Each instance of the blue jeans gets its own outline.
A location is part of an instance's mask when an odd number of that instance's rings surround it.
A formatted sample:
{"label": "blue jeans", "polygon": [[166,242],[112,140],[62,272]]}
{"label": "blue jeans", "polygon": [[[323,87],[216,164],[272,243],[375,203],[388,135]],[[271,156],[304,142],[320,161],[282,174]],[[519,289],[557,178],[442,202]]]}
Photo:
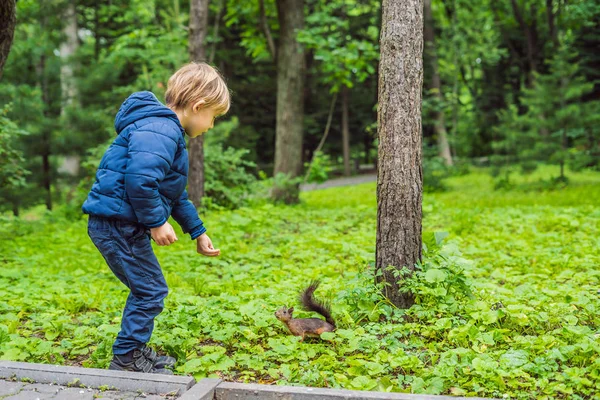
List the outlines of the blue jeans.
{"label": "blue jeans", "polygon": [[120,331],[113,346],[113,354],[124,354],[136,348],[140,348],[149,341],[154,327],[154,318],[164,309],[164,299],[168,293],[168,288],[160,266],[150,243],[150,230],[142,225],[123,220],[102,218],[90,215],[88,223],[88,234],[114,274],[130,291],[123,313]]}

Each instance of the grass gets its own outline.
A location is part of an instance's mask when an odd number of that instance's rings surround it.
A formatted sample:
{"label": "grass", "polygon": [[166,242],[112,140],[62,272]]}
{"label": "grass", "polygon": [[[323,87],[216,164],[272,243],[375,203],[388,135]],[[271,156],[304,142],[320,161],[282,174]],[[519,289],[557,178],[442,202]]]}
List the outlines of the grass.
{"label": "grass", "polygon": [[[438,280],[433,274],[415,283],[418,304],[408,311],[395,310],[377,296],[368,264],[374,260],[376,228],[376,183],[302,193],[302,204],[287,207],[266,205],[203,216],[213,242],[223,253],[218,259],[195,255],[193,243],[179,232],[180,240],[170,247],[155,247],[170,288],[164,312],[157,318],[152,344],[178,358],[176,373],[221,377],[227,380],[422,393],[521,398],[593,398],[600,390],[599,296],[600,270],[600,174],[590,172],[571,174],[569,187],[555,191],[493,191],[490,176],[478,169],[471,174],[448,179],[448,192],[424,195],[424,231],[448,231],[447,245],[440,251],[460,269],[447,269],[441,264],[430,268],[443,270],[447,279]],[[0,228],[0,288],[6,301],[0,303],[0,358],[106,368],[127,294],[86,235],[86,220],[68,221],[56,214],[36,219],[34,214],[20,220],[5,217]],[[331,300],[340,330],[329,338],[298,343],[272,315],[279,306],[296,304],[297,293],[315,277],[324,281],[316,296]],[[474,295],[470,298],[452,290],[431,294],[429,289],[445,284],[462,275]],[[543,168],[536,176],[518,179],[533,181],[554,171]],[[311,314],[297,311],[297,318]]]}

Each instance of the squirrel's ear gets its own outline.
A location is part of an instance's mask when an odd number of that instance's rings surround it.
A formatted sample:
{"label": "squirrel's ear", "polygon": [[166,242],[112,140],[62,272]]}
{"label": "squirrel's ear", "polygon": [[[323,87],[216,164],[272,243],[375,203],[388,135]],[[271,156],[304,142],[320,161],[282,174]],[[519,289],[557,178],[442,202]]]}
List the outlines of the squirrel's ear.
{"label": "squirrel's ear", "polygon": [[294,307],[292,307],[288,309],[288,312],[292,313],[294,311]]}

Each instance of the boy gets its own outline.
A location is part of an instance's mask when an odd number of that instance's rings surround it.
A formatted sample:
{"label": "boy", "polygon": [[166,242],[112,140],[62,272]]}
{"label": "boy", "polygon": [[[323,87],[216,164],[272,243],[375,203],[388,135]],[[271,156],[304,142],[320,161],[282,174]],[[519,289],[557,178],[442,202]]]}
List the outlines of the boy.
{"label": "boy", "polygon": [[213,127],[215,117],[226,113],[230,105],[230,95],[222,76],[212,67],[204,63],[190,63],[178,70],[167,82],[166,107],[150,92],[135,92],[122,104],[115,118],[116,138],[107,150],[100,163],[93,186],[82,208],[83,212],[89,215],[88,234],[114,274],[130,291],[123,313],[120,331],[113,346],[113,358],[108,369],[170,374],[176,360],[172,357],[159,355],[147,345],[154,327],[154,319],[163,309],[168,290],[161,268],[152,249],[150,237],[160,246],[167,246],[178,240],[172,227],[167,221],[170,215],[197,244],[197,252],[206,256],[219,256],[220,250],[214,248],[198,215],[186,192],[188,165],[185,134],[194,139]]}

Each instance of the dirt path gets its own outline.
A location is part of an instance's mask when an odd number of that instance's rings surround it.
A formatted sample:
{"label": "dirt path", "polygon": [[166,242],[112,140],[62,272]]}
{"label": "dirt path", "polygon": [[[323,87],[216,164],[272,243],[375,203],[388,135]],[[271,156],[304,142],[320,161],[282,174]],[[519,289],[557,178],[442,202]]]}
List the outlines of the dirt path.
{"label": "dirt path", "polygon": [[331,179],[320,184],[312,183],[305,184],[300,187],[301,191],[307,191],[330,188],[331,187],[354,185],[371,182],[375,182],[377,179],[377,173],[370,173],[349,177],[345,177],[341,178]]}

